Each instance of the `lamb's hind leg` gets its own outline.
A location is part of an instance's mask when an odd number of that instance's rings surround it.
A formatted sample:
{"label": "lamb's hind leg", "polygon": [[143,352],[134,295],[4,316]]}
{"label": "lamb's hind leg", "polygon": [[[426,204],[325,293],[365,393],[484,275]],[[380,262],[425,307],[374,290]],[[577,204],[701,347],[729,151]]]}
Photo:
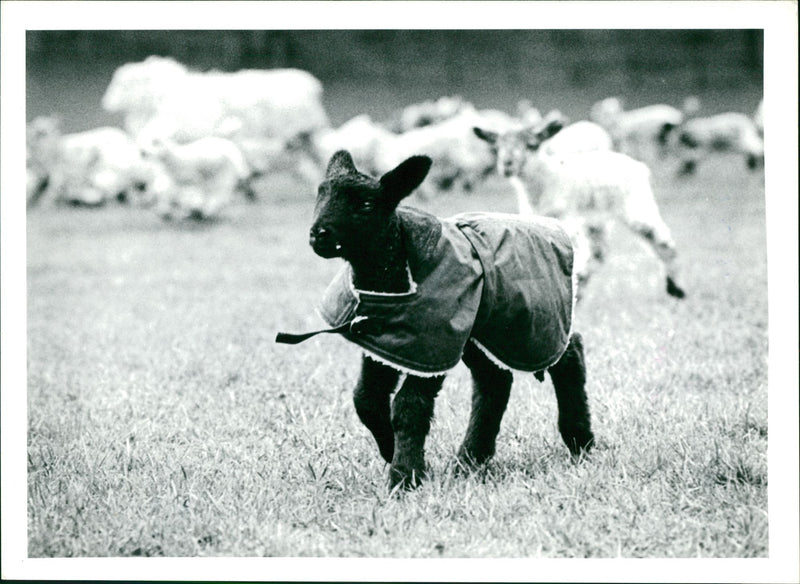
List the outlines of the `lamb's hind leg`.
{"label": "lamb's hind leg", "polygon": [[513,378],[510,371],[502,369],[495,364],[478,348],[471,342],[466,344],[463,360],[472,373],[473,381],[472,407],[466,436],[458,452],[458,461],[468,467],[479,465],[489,459],[495,452],[495,442],[509,398]]}
{"label": "lamb's hind leg", "polygon": [[647,242],[664,265],[666,269],[666,289],[668,294],[676,298],[681,299],[685,297],[685,292],[677,283],[676,275],[677,271],[676,265],[677,251],[669,229],[660,217],[657,210],[653,209],[650,213],[650,219],[646,221],[629,216],[624,219],[628,227]]}
{"label": "lamb's hind leg", "polygon": [[391,396],[399,381],[400,372],[394,369],[365,356],[362,359],[362,367],[360,377],[354,393],[354,402],[357,414],[362,422],[372,433],[378,445],[381,455],[387,462],[391,462],[394,454],[394,438],[390,415],[391,408],[390,404]]}
{"label": "lamb's hind leg", "polygon": [[590,416],[585,389],[586,373],[582,337],[577,333],[573,333],[568,346],[566,350],[558,362],[548,369],[554,386],[557,399],[559,416],[558,420],[559,430],[564,441],[573,455],[578,456],[582,450],[587,450],[594,444],[594,437],[590,425]]}

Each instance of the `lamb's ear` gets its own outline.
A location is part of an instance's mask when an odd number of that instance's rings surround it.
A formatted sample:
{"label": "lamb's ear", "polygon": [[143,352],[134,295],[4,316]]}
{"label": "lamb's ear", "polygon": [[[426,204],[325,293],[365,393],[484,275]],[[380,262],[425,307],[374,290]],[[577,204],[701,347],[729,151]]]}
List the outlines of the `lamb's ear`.
{"label": "lamb's ear", "polygon": [[477,127],[473,127],[473,131],[477,137],[491,144],[495,144],[499,136],[497,132],[485,130],[481,128]]}
{"label": "lamb's ear", "polygon": [[526,130],[526,140],[528,147],[536,149],[544,141],[550,138],[563,129],[566,119],[562,116],[552,116],[548,115],[543,121],[534,128]]}
{"label": "lamb's ear", "polygon": [[326,172],[326,179],[337,175],[357,173],[351,154],[345,150],[338,150],[331,158],[328,164]]}
{"label": "lamb's ear", "polygon": [[397,204],[419,186],[425,178],[432,164],[432,159],[427,156],[413,156],[400,163],[397,167],[383,175],[380,179],[381,184],[387,197],[395,204]]}

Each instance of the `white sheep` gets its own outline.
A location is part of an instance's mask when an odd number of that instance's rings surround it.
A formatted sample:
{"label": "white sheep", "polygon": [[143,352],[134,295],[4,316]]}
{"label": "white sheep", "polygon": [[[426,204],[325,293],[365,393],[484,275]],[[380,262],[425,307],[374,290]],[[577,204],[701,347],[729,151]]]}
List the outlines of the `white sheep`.
{"label": "white sheep", "polygon": [[297,69],[245,70],[229,73],[216,71],[204,72],[191,71],[170,57],[151,56],[141,62],[127,63],[116,70],[102,100],[103,109],[124,115],[126,128],[134,137],[145,131],[146,140],[154,138],[168,138],[178,142],[186,142],[208,136],[230,137],[240,135],[290,139],[303,132],[312,132],[330,125],[322,101],[322,85],[312,74]]}
{"label": "white sheep", "polygon": [[743,155],[747,166],[751,171],[764,164],[764,142],[755,120],[746,114],[735,112],[726,112],[706,117],[687,119],[674,133],[673,143],[680,160],[679,174],[690,174],[695,171],[700,160],[715,152],[729,152]]}
{"label": "white sheep", "polygon": [[28,125],[28,165],[46,186],[43,192],[29,193],[29,204],[42,196],[56,202],[92,206],[101,205],[111,200],[140,202],[143,185],[143,161],[139,149],[133,140],[123,130],[113,127],[102,127],[71,134],[62,135],[58,121],[53,118],[37,118]]}
{"label": "white sheep", "polygon": [[531,124],[526,123],[523,127],[531,127],[559,120],[564,127],[553,136],[544,141],[540,148],[542,154],[553,156],[595,151],[608,151],[613,149],[613,142],[609,133],[601,125],[585,120],[580,120],[569,124],[566,118],[557,109],[535,123]]}
{"label": "white sheep", "polygon": [[231,141],[222,137],[208,136],[183,145],[167,139],[154,142],[147,154],[150,161],[152,174],[148,183],[156,200],[156,211],[165,219],[193,219],[202,220],[217,217],[222,210],[232,202],[236,192],[244,188],[250,175],[250,170],[239,148]]}
{"label": "white sheep", "polygon": [[[320,156],[320,160],[327,161],[339,150],[346,150],[350,152],[360,168],[375,175],[379,173],[376,159],[381,150],[395,140],[396,135],[375,121],[367,114],[361,114],[347,121],[337,128],[333,128],[319,132],[315,136],[315,147]],[[320,180],[324,169],[320,168]]]}
{"label": "white sheep", "polygon": [[439,123],[426,126],[384,139],[374,157],[376,173],[383,173],[396,166],[403,160],[422,151],[435,161],[427,180],[415,191],[422,198],[430,197],[436,192],[449,189],[456,185],[465,190],[470,190],[490,172],[495,161],[489,149],[471,138],[472,126],[479,125],[504,130],[515,125],[513,118],[498,110],[478,110],[470,106],[464,108],[456,115]]}
{"label": "white sheep", "polygon": [[61,134],[58,119],[48,116],[40,116],[28,123],[26,129],[26,195],[27,206],[34,206],[47,191],[50,183],[50,177],[58,161],[58,151]]}
{"label": "white sheep", "polygon": [[428,198],[440,190],[447,190],[457,184],[468,191],[491,170],[494,160],[488,148],[471,138],[472,127],[477,123],[500,129],[504,129],[513,125],[513,119],[505,113],[494,110],[478,110],[467,104],[459,113],[443,121],[412,129],[402,134],[395,134],[365,114],[354,117],[335,129],[319,132],[315,137],[316,149],[322,160],[328,160],[337,150],[349,150],[361,168],[373,174],[381,174],[394,167],[401,161],[418,152],[424,152],[436,161],[427,180],[416,191],[421,198]]}
{"label": "white sheep", "polygon": [[387,128],[395,133],[404,133],[413,129],[439,123],[456,115],[465,108],[473,107],[460,96],[443,96],[435,100],[429,100],[419,103],[412,104],[404,108],[387,123]]}
{"label": "white sheep", "polygon": [[594,104],[590,111],[590,120],[604,127],[612,137],[615,149],[641,160],[648,160],[654,158],[654,153],[664,156],[670,133],[683,122],[686,116],[695,112],[699,106],[697,99],[691,96],[685,100],[683,110],[664,104],[654,104],[631,110],[624,110],[622,100],[617,97],[609,97]]}
{"label": "white sheep", "polygon": [[492,145],[496,154],[498,173],[510,179],[517,192],[520,214],[541,213],[562,219],[571,233],[575,247],[575,269],[581,289],[606,253],[606,232],[611,220],[619,220],[646,241],[666,268],[666,288],[670,295],[681,298],[686,294],[676,283],[676,250],[670,231],[660,215],[650,183],[650,171],[646,165],[624,154],[610,151],[596,151],[558,155],[548,155],[540,151],[540,146],[561,129],[561,119],[551,119],[536,127],[499,133],[475,127],[475,135]]}
{"label": "white sheep", "polygon": [[317,151],[318,135],[325,135],[329,130],[322,130],[314,134],[302,134],[290,140],[279,138],[262,138],[240,137],[234,141],[244,157],[250,170],[250,175],[247,181],[251,188],[248,192],[249,197],[255,199],[265,187],[254,187],[262,177],[283,175],[304,185],[312,185],[319,182],[321,158]]}

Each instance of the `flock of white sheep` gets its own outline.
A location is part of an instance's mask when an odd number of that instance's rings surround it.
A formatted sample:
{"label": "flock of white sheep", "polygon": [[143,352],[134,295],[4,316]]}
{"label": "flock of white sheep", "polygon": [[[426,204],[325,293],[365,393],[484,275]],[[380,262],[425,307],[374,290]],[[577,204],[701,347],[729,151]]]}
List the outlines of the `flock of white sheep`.
{"label": "flock of white sheep", "polygon": [[[430,174],[417,193],[424,199],[452,187],[470,191],[497,168],[497,151],[475,135],[475,127],[495,133],[523,132],[558,118],[564,128],[531,151],[521,140],[519,147],[531,158],[557,160],[597,151],[615,151],[644,162],[669,155],[678,157],[681,173],[692,173],[702,159],[716,151],[739,152],[751,170],[763,163],[763,137],[762,106],[752,115],[730,112],[701,118],[697,100],[689,97],[680,109],[661,104],[627,111],[619,98],[608,98],[593,105],[587,119],[568,124],[558,111],[543,116],[528,100],[521,101],[515,114],[478,108],[463,99],[449,96],[407,107],[387,121],[377,122],[364,113],[333,129],[323,105],[323,86],[311,73],[293,69],[194,72],[170,57],[151,56],[141,62],[125,64],[116,70],[101,101],[105,111],[123,116],[124,128],[104,127],[73,134],[63,134],[55,117],[39,117],[27,124],[27,205],[58,203],[93,206],[115,201],[152,208],[165,219],[212,219],[239,197],[254,197],[253,182],[272,173],[288,172],[312,186],[320,180],[329,157],[339,149],[349,150],[360,169],[379,175],[413,154],[425,154],[435,160]],[[521,185],[524,174],[509,175],[522,202],[532,208],[535,188]],[[614,172],[600,163],[595,172]]]}

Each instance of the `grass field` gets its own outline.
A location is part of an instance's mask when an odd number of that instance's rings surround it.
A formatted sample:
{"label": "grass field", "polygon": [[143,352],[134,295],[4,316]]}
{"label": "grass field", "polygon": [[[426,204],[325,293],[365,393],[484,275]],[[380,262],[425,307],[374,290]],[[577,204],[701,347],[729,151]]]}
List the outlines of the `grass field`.
{"label": "grass field", "polygon": [[[261,203],[236,205],[220,223],[189,226],[166,225],[146,211],[114,207],[99,210],[37,209],[28,214],[28,552],[31,557],[116,556],[582,557],[766,557],[768,553],[767,486],[767,271],[763,172],[748,173],[738,159],[721,158],[701,168],[696,178],[678,181],[665,167],[654,174],[661,209],[679,246],[685,302],[666,296],[659,263],[622,228],[614,233],[609,261],[590,286],[575,319],[587,347],[588,389],[598,447],[582,463],[572,463],[557,431],[555,398],[550,383],[518,374],[498,441],[498,453],[485,469],[465,477],[453,473],[453,456],[466,428],[470,393],[468,371],[461,365],[446,380],[426,450],[433,477],[420,489],[401,497],[388,496],[384,466],[371,437],[358,421],[351,400],[360,352],[339,338],[327,335],[294,348],[273,344],[276,331],[304,331],[314,326],[313,307],[339,264],[316,257],[306,243],[313,198],[298,185],[276,178]],[[513,210],[513,196],[499,180],[472,197],[459,194],[415,204],[443,215],[475,209]]]}

